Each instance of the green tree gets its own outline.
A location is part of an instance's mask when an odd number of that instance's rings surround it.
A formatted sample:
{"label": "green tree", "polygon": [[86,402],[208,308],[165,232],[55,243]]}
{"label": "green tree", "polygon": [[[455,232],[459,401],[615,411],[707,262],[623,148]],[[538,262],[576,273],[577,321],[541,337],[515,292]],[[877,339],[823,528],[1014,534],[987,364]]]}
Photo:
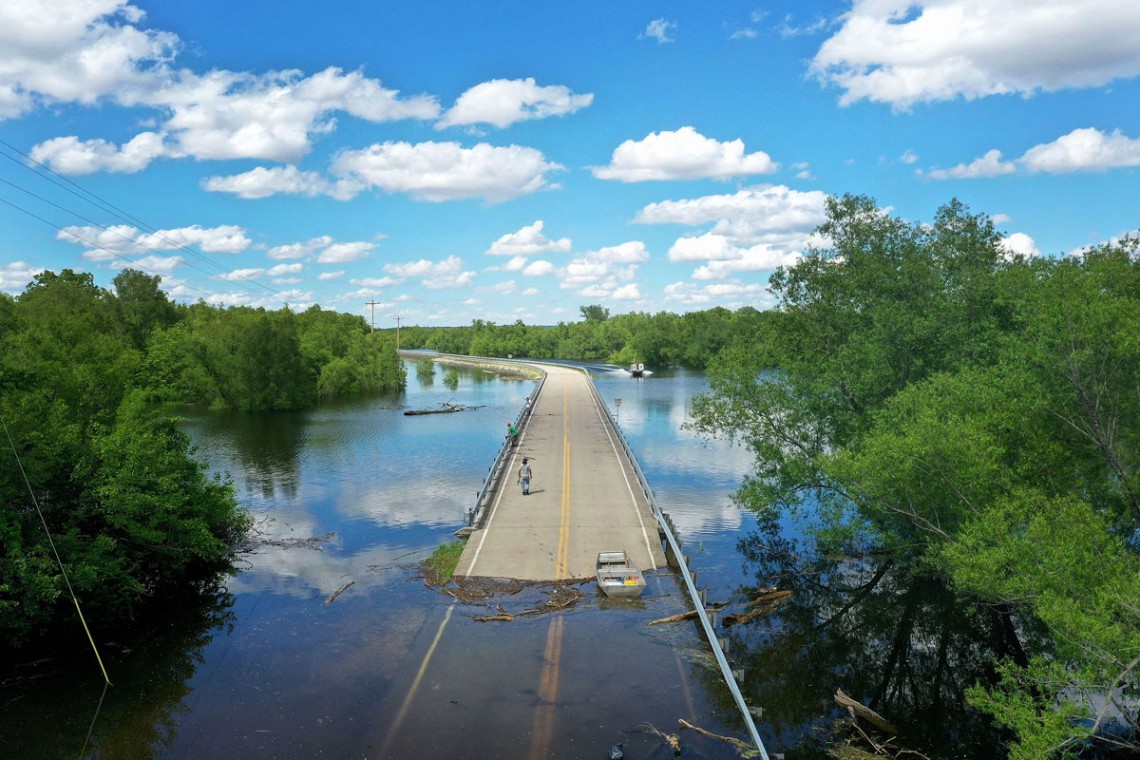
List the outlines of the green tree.
{"label": "green tree", "polygon": [[1140,728],[1131,694],[1136,688],[1140,625],[1136,547],[1140,416],[1140,335],[1136,242],[1107,246],[1065,261],[1006,260],[991,222],[952,201],[929,227],[893,219],[866,198],[831,199],[821,231],[832,243],[771,278],[780,310],[762,323],[759,342],[734,342],[710,366],[710,393],[695,405],[695,426],[747,442],[756,454],[756,470],[738,494],[742,502],[766,514],[799,509],[809,493],[819,505],[821,546],[869,546],[915,576],[928,575],[952,584],[966,603],[998,605],[1007,615],[1038,622],[1051,635],[1028,654],[997,664],[1003,680],[971,690],[971,700],[1015,732],[1017,757],[1070,757],[1089,737],[1112,742],[1106,730],[1112,719]]}
{"label": "green tree", "polygon": [[0,298],[0,415],[4,423],[4,455],[0,457],[0,637],[13,646],[31,642],[74,613],[40,519],[41,513],[86,609],[112,625],[160,588],[183,586],[223,565],[246,522],[227,485],[206,479],[175,426],[146,407],[140,392],[132,388],[138,377],[139,353],[122,328],[114,295],[95,286],[90,275],[66,271],[40,274],[17,300]]}
{"label": "green tree", "polygon": [[169,327],[178,320],[178,310],[160,287],[161,276],[150,277],[135,269],[124,269],[113,280],[114,292],[113,303],[116,320],[134,348],[141,351],[145,348],[149,337],[154,330]]}
{"label": "green tree", "polygon": [[580,313],[583,319],[588,322],[602,322],[608,319],[610,315],[609,309],[600,305],[595,304],[593,305],[584,305],[579,307]]}
{"label": "green tree", "polygon": [[135,372],[140,360],[139,354],[127,346],[115,323],[111,295],[95,285],[92,276],[65,269],[58,274],[48,271],[38,274],[18,299],[20,327],[8,346],[9,367],[23,375],[22,385],[35,387],[50,399],[59,399],[81,418],[107,419],[115,413],[128,381]]}

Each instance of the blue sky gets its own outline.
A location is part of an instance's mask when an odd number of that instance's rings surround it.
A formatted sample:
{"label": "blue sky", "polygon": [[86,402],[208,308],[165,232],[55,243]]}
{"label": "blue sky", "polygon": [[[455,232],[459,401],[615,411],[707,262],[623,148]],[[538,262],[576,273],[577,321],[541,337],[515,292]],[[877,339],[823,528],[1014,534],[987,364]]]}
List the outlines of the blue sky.
{"label": "blue sky", "polygon": [[1056,257],[1137,232],[1140,215],[1140,3],[1111,0],[846,0],[834,2],[377,2],[6,0],[0,6],[0,289],[15,295],[42,269],[89,271],[104,286],[126,265],[161,276],[177,301],[303,309],[312,304],[375,318],[377,324],[463,325],[474,319],[541,324],[579,320],[579,306],[600,303],[616,313],[772,306],[767,277],[813,244],[827,194],[864,193],[907,220],[925,222],[952,197],[994,218],[1011,251]]}

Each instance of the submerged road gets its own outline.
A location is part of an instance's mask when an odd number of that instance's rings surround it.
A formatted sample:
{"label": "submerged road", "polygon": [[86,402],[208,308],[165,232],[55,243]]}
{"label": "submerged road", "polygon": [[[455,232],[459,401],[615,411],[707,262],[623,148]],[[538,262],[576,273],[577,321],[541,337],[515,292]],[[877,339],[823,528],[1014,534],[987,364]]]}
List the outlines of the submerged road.
{"label": "submerged road", "polygon": [[[580,370],[554,365],[543,365],[548,376],[506,465],[506,470],[481,526],[471,533],[455,573],[457,578],[493,578],[532,581],[557,581],[593,578],[598,552],[624,550],[644,572],[664,567],[665,559],[652,510],[638,484],[632,465],[622,448],[588,376]],[[523,457],[530,459],[534,475],[529,496],[524,496],[515,482]]]}
{"label": "submerged road", "polygon": [[[503,579],[532,582],[497,595],[450,603],[434,625],[426,620],[396,681],[409,684],[402,702],[382,705],[366,731],[376,738],[372,745],[383,760],[419,757],[587,760],[604,756],[611,745],[623,742],[629,757],[664,756],[663,741],[646,726],[674,727],[681,716],[696,724],[718,724],[723,705],[711,689],[690,682],[704,683],[708,670],[688,662],[700,635],[690,627],[667,631],[647,623],[685,609],[684,592],[673,573],[653,573],[667,564],[653,511],[638,483],[636,473],[587,374],[572,368],[543,364],[546,376],[516,445],[499,468],[498,486],[481,499],[480,512],[456,570],[456,580]],[[542,612],[547,593],[573,582],[594,578],[597,552],[624,550],[646,574],[649,587],[640,600],[609,600],[590,583],[578,584],[584,593],[573,607]],[[692,740],[702,758],[736,758],[736,750],[715,740],[699,746]],[[530,495],[524,496],[515,481],[523,456],[534,460]],[[497,611],[493,622],[480,622],[482,616]]]}

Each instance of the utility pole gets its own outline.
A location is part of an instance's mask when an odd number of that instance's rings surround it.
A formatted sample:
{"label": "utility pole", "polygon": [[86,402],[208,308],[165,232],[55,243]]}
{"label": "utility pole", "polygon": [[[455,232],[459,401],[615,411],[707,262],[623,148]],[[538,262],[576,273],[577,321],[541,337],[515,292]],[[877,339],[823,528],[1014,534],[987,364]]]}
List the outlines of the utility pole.
{"label": "utility pole", "polygon": [[365,304],[371,306],[371,331],[374,332],[375,330],[374,320],[375,318],[375,306],[379,304],[379,302],[374,301],[370,301]]}
{"label": "utility pole", "polygon": [[395,319],[397,324],[396,343],[396,349],[398,354],[400,348],[400,330],[401,316],[396,314]]}

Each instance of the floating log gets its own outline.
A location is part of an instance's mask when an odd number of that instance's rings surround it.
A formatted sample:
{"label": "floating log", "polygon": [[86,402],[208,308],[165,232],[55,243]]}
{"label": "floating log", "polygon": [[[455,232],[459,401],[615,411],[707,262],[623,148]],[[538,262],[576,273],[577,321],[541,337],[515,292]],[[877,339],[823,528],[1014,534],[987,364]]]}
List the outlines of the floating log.
{"label": "floating log", "polygon": [[461,404],[452,399],[446,402],[441,402],[438,408],[433,408],[418,410],[407,410],[403,412],[405,416],[432,414],[451,413],[472,409],[482,408],[479,406],[469,406]]}
{"label": "floating log", "polygon": [[[674,615],[663,618],[653,620],[646,624],[649,626],[667,623],[675,623],[696,618],[699,612],[695,609],[687,612]],[[707,609],[706,613],[712,615],[719,609],[714,607],[713,609]]]}
{"label": "floating log", "polygon": [[746,606],[752,608],[745,612],[728,614],[722,617],[722,622],[725,628],[747,622],[759,616],[767,614],[775,610],[793,595],[793,591],[782,591],[773,589],[761,592],[760,596],[748,602]]}
{"label": "floating log", "polygon": [[837,689],[834,698],[836,704],[847,709],[853,717],[862,718],[886,733],[897,734],[898,729],[874,710],[853,699],[844,693],[842,689]]}
{"label": "floating log", "polygon": [[473,619],[478,622],[512,622],[515,616],[510,614],[500,605],[496,605],[497,611],[495,615],[481,616],[475,616]]}
{"label": "floating log", "polygon": [[481,616],[476,616],[472,618],[478,622],[512,622],[515,616],[508,614],[495,614],[497,615]]}
{"label": "floating log", "polygon": [[333,602],[337,598],[346,590],[353,585],[354,585],[355,581],[351,581],[342,585],[327,598],[323,603],[323,605],[327,605]]}
{"label": "floating log", "polygon": [[[687,612],[650,621],[647,625],[649,626],[666,623],[675,623],[696,618],[699,612],[695,609]],[[707,615],[712,615],[718,612],[728,604],[728,602],[713,602],[708,604],[705,611]]]}
{"label": "floating log", "polygon": [[462,411],[468,407],[457,406],[455,407],[445,405],[437,409],[411,410],[404,411],[405,416],[423,415],[432,414],[450,413]]}
{"label": "floating log", "polygon": [[779,590],[774,587],[761,591],[753,599],[748,602],[746,606],[751,607],[762,604],[782,603],[793,596],[793,592],[789,590]]}

